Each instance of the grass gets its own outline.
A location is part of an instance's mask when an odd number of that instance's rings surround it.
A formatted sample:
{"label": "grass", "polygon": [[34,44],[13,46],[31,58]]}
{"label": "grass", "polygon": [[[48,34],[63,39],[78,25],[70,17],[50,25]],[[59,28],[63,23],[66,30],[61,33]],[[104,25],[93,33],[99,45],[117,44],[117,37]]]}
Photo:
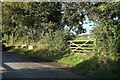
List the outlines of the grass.
{"label": "grass", "polygon": [[68,64],[77,65],[77,64],[82,62],[83,61],[87,59],[89,59],[90,56],[85,55],[87,56],[80,54],[71,54],[67,55],[60,59],[58,59],[58,62],[63,62]]}
{"label": "grass", "polygon": [[21,49],[13,49],[12,52],[19,54],[31,56],[36,57],[43,58],[50,61],[54,61],[63,62],[67,64],[70,64],[75,65],[85,60],[90,58],[91,56],[91,54],[59,54],[56,52],[55,56],[54,53],[53,53],[46,49],[44,49],[36,50],[38,49],[34,50],[30,50],[19,48]]}
{"label": "grass", "polygon": [[[94,42],[92,38],[88,38],[82,37],[80,38],[74,38],[73,41],[75,44],[82,44],[86,42],[86,40],[91,40],[87,43],[85,44],[93,44]],[[80,40],[80,41],[79,42],[79,40]]]}
{"label": "grass", "polygon": [[[76,41],[78,42],[74,41],[75,44],[82,44],[86,42],[84,41]],[[93,44],[93,41],[88,41],[90,42],[86,43],[87,44]]]}
{"label": "grass", "polygon": [[119,78],[120,74],[119,69],[120,71],[118,63],[116,61],[110,60],[108,61],[110,62],[105,63],[100,60],[99,61],[99,57],[93,56],[94,57],[89,58],[91,59],[85,60],[82,62],[78,64],[74,67],[74,71],[75,70],[80,73],[83,74],[88,74],[86,75],[91,76],[95,78]]}
{"label": "grass", "polygon": [[[30,56],[43,59],[47,61],[64,62],[62,63],[73,65],[73,68],[72,66],[73,71],[81,75],[82,75],[86,76],[84,75],[90,76],[96,78],[103,78],[110,77],[115,78],[120,76],[118,71],[119,71],[119,65],[113,60],[109,59],[107,63],[102,62],[105,60],[100,60],[99,59],[100,55],[99,57],[94,56],[94,54],[91,54],[93,53],[87,55],[79,54],[68,54],[60,55],[56,55],[52,56],[54,55],[48,51],[43,49],[44,50],[34,50],[18,49],[14,49],[13,52],[19,54]],[[107,60],[105,58],[106,62]]]}
{"label": "grass", "polygon": [[[48,61],[63,62],[63,63],[73,65],[72,70],[73,68],[73,71],[81,75],[81,74],[85,76],[85,75],[90,76],[97,78],[112,77],[119,77],[120,72],[117,71],[120,71],[119,66],[115,61],[110,59],[107,63],[102,62],[105,60],[100,60],[99,57],[101,56],[96,57],[95,55],[94,57],[94,53],[88,54],[70,54],[64,53],[66,54],[61,54],[60,51],[52,51],[48,50],[46,46],[40,45],[38,49],[33,50],[21,49],[13,49],[12,51],[15,53],[28,56],[33,57],[40,58]],[[92,42],[88,43],[91,44],[92,44]],[[101,58],[101,59],[105,59],[103,58],[105,57]],[[105,61],[107,61],[106,58]]]}
{"label": "grass", "polygon": [[90,38],[81,37],[79,38],[75,38],[72,40],[88,40],[92,38]]}

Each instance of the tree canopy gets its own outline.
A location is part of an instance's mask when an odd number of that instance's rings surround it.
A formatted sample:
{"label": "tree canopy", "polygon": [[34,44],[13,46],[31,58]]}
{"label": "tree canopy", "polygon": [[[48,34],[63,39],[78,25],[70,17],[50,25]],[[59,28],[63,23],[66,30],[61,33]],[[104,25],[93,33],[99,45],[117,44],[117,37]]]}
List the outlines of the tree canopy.
{"label": "tree canopy", "polygon": [[31,39],[37,39],[38,37],[41,38],[47,33],[49,29],[54,30],[52,31],[64,29],[66,25],[69,29],[70,34],[72,29],[72,31],[74,31],[79,34],[85,32],[85,29],[83,29],[82,24],[83,24],[83,20],[85,15],[84,14],[82,9],[81,11],[78,3],[70,3],[54,2],[48,3],[50,2],[3,2],[2,5],[3,6],[2,9],[3,28],[3,33],[9,36],[12,35],[15,39],[15,36],[17,40],[18,39],[26,35],[27,36]]}
{"label": "tree canopy", "polygon": [[85,9],[88,11],[89,20],[90,19],[97,23],[98,25],[93,31],[94,36],[96,40],[96,47],[95,47],[97,51],[99,54],[104,53],[108,54],[119,53],[120,51],[120,27],[119,29],[120,23],[120,2],[112,2],[108,3],[104,2],[101,2],[97,3],[90,3],[89,6],[91,7]]}
{"label": "tree canopy", "polygon": [[2,9],[3,29],[3,33],[7,35],[8,35],[8,39],[9,41],[9,36],[12,36],[14,41],[26,36],[28,40],[32,40],[36,41],[42,39],[49,31],[50,30],[54,32],[54,31],[59,30],[65,30],[67,25],[68,31],[70,34],[72,30],[73,31],[77,34],[84,33],[85,31],[85,29],[83,27],[83,23],[85,19],[85,16],[88,16],[89,20],[91,20],[98,24],[98,27],[95,27],[95,29],[93,31],[94,38],[96,39],[96,44],[97,44],[96,48],[100,48],[101,49],[97,52],[99,53],[103,52],[103,51],[112,53],[113,51],[118,52],[120,52],[120,28],[119,29],[120,23],[120,2],[109,2],[111,3],[103,2],[77,2],[79,3],[73,2],[29,2],[3,2],[2,5],[3,6]]}

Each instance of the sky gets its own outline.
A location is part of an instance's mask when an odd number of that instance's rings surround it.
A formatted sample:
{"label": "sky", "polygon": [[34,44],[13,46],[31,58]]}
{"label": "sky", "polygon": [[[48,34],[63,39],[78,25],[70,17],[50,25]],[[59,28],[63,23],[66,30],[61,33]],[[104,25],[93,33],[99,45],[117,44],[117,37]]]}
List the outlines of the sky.
{"label": "sky", "polygon": [[[92,29],[93,29],[95,25],[94,22],[90,21],[92,22],[90,22],[87,16],[85,16],[85,20],[86,19],[83,23],[83,28],[87,30],[86,31],[85,33],[81,33],[84,34],[90,34]],[[70,31],[74,34],[77,34],[73,31]],[[65,26],[65,28],[69,29],[69,27]],[[82,34],[80,34],[80,35],[81,35]]]}
{"label": "sky", "polygon": [[[87,16],[85,22],[84,20],[83,28],[85,28],[87,32],[85,33],[90,33],[90,32],[94,26],[94,22],[89,23],[89,20]],[[86,22],[87,22],[87,23],[86,24]]]}

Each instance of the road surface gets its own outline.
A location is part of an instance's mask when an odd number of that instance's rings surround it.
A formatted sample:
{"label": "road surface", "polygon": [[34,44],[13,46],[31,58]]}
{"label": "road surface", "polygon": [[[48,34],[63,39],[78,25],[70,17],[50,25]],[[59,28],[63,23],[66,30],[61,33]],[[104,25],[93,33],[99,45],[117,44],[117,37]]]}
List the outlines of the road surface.
{"label": "road surface", "polygon": [[2,72],[2,77],[5,78],[80,78],[80,76],[78,76],[75,74],[71,72],[61,69],[56,68],[53,66],[44,65],[39,63],[33,62],[24,58],[19,55],[6,52],[3,52],[2,55],[2,66],[0,68],[0,75]]}

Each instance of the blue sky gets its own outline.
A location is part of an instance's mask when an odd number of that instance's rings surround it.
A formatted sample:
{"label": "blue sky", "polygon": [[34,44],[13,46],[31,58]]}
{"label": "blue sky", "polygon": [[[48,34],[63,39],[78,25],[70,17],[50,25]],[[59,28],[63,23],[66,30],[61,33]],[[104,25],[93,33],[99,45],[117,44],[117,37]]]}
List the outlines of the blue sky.
{"label": "blue sky", "polygon": [[[88,31],[85,33],[90,33],[90,32],[94,26],[94,22],[89,23],[89,20],[86,16],[86,20],[84,21],[83,28],[84,28]],[[87,22],[87,23],[86,24],[86,22]]]}
{"label": "blue sky", "polygon": [[[90,23],[87,17],[85,21],[84,20],[83,28],[86,29],[86,33],[81,33],[83,34],[87,34],[91,33],[92,28],[94,27],[94,22],[92,22]],[[66,26],[64,27],[69,29],[69,27]],[[75,34],[74,30],[73,32],[72,30],[71,32]],[[87,23],[86,24],[86,22],[87,22]]]}
{"label": "blue sky", "polygon": [[90,26],[90,25],[94,25],[94,23],[89,23],[87,24],[83,24],[83,28],[85,28],[87,32],[85,33],[90,33],[90,32],[94,26]]}

